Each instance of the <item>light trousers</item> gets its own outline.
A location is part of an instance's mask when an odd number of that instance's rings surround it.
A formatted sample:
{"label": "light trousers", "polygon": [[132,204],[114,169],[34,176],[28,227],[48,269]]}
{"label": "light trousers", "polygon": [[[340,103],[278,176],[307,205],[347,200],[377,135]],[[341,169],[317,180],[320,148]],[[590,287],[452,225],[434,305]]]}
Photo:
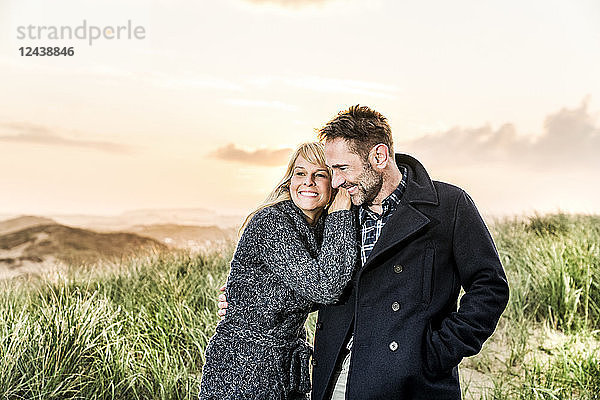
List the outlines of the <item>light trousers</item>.
{"label": "light trousers", "polygon": [[331,400],[345,400],[346,386],[347,381],[350,362],[351,352],[349,352],[345,357],[342,362],[339,370],[336,370],[335,375],[336,375],[334,388],[332,394]]}

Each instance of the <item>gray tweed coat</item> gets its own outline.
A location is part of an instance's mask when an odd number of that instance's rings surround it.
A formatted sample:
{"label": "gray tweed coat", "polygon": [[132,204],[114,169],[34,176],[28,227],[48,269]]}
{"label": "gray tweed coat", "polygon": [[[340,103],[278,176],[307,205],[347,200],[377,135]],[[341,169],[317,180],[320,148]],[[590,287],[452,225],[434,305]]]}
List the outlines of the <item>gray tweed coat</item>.
{"label": "gray tweed coat", "polygon": [[308,360],[313,350],[307,342],[303,325],[314,303],[331,303],[335,301],[351,278],[356,265],[357,249],[355,218],[351,211],[337,211],[320,218],[314,228],[308,225],[301,210],[290,200],[262,209],[252,218],[241,237],[231,263],[226,292],[229,305],[226,316],[219,324],[205,351],[206,362],[204,366],[199,398],[224,400],[243,399],[306,399],[310,388]]}

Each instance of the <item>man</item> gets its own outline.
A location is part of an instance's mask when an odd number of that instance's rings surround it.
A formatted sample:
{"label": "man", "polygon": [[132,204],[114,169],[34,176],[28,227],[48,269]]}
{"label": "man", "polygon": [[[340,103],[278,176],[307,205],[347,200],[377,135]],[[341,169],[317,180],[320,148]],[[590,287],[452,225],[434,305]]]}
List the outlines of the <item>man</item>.
{"label": "man", "polygon": [[[508,300],[508,284],[492,239],[472,200],[462,189],[442,182],[432,181],[424,168],[416,159],[404,154],[394,154],[391,130],[384,116],[367,107],[355,106],[340,113],[320,130],[319,137],[325,143],[327,163],[333,170],[332,186],[347,188],[358,211],[361,243],[361,267],[337,305],[320,305],[314,343],[312,399],[461,399],[457,366],[463,357],[475,355],[494,330]],[[457,300],[461,286],[465,292],[457,310]]]}

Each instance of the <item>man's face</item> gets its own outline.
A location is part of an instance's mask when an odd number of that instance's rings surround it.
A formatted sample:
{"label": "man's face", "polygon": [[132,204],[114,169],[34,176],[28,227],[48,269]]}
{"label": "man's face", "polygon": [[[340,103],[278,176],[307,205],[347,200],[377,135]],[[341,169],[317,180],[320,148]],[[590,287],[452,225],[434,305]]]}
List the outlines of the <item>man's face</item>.
{"label": "man's face", "polygon": [[341,138],[336,138],[325,143],[325,152],[327,165],[331,167],[333,172],[332,181],[333,188],[343,187],[347,189],[352,201],[353,205],[361,205],[365,203],[370,203],[377,195],[381,189],[383,182],[383,177],[367,161],[363,161],[360,156],[353,152],[350,148],[347,141]]}

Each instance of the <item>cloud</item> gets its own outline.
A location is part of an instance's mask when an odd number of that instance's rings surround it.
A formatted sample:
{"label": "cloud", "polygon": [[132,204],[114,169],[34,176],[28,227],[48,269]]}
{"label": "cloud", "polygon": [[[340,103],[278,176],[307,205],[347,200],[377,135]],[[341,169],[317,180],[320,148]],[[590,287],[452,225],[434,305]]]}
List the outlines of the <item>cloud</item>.
{"label": "cloud", "polygon": [[327,3],[333,0],[245,0],[248,2],[256,4],[274,4],[286,7],[298,8],[306,6],[319,5]]}
{"label": "cloud", "polygon": [[4,123],[0,125],[0,131],[8,131],[12,133],[8,135],[0,135],[0,141],[8,142],[25,143],[75,147],[87,148],[114,153],[129,153],[134,150],[129,146],[111,142],[86,140],[73,139],[60,136],[54,133],[49,129],[45,127],[37,125],[24,123]]}
{"label": "cloud", "polygon": [[226,99],[225,103],[236,106],[247,107],[265,108],[276,109],[287,111],[297,111],[298,107],[294,105],[278,101],[259,100],[239,99]]}
{"label": "cloud", "polygon": [[134,73],[134,72],[104,64],[100,64],[84,70],[74,70],[82,75],[91,75],[101,79],[121,81],[136,81],[145,84],[173,89],[215,89],[238,92],[243,90],[242,86],[232,81],[215,76],[197,73],[196,71],[188,71],[164,72],[156,70],[142,73]]}
{"label": "cloud", "polygon": [[508,123],[494,129],[488,125],[477,128],[465,128],[457,127],[442,133],[429,135],[410,141],[399,143],[398,150],[411,152],[423,157],[438,165],[451,166],[481,164],[503,164],[507,166],[524,167],[536,169],[548,169],[582,167],[600,167],[600,127],[588,110],[588,100],[584,100],[579,107],[572,109],[564,108],[546,117],[542,133],[534,137],[518,134],[515,125]]}
{"label": "cloud", "polygon": [[[191,70],[166,71],[152,70],[137,73],[133,71],[104,64],[99,64],[88,67],[71,67],[67,70],[59,65],[49,65],[33,64],[20,60],[0,59],[0,66],[20,71],[37,72],[47,75],[72,77],[77,76],[111,82],[135,82],[145,85],[149,85],[171,89],[215,89],[234,92],[240,92],[244,90],[243,86],[231,80],[212,75],[208,75]],[[164,59],[169,55],[162,55]]]}
{"label": "cloud", "polygon": [[211,156],[222,160],[233,161],[246,164],[264,166],[278,166],[286,164],[292,150],[288,148],[282,149],[258,149],[253,151],[249,151],[237,148],[234,144],[228,144],[211,153]]}
{"label": "cloud", "polygon": [[239,92],[239,91],[243,91],[243,87],[232,81],[214,76],[190,73],[178,74],[169,74],[158,72],[151,72],[139,79],[153,85],[166,87],[168,88],[183,89],[187,90],[195,88],[200,89],[214,89]]}
{"label": "cloud", "polygon": [[600,209],[597,199],[600,195],[600,190],[596,184],[600,170],[600,124],[588,109],[588,101],[584,100],[580,105],[573,108],[564,108],[547,115],[542,128],[536,135],[519,133],[514,124],[508,123],[496,128],[485,126],[474,128],[455,128],[409,141],[398,141],[395,150],[415,155],[425,166],[433,178],[459,185],[471,194],[484,214],[495,216],[537,212],[554,212],[561,210],[571,212],[598,213]]}
{"label": "cloud", "polygon": [[274,84],[281,85],[322,93],[349,94],[354,94],[379,98],[394,99],[399,91],[398,87],[392,85],[369,81],[346,79],[342,79],[314,76],[286,77],[269,76],[267,77],[262,77],[248,81],[252,85],[262,87],[266,87]]}

